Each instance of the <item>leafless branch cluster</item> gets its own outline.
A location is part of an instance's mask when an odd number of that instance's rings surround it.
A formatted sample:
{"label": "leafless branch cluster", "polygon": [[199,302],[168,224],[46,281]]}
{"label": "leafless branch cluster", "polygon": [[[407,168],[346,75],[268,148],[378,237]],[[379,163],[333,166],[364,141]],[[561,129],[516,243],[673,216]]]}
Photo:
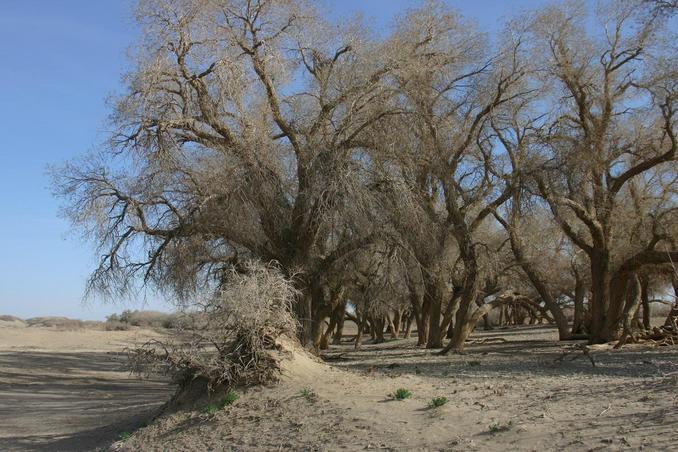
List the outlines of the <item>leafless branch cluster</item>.
{"label": "leafless branch cluster", "polygon": [[245,264],[241,272],[232,272],[216,296],[203,303],[200,310],[187,313],[181,323],[175,339],[171,341],[154,340],[137,349],[128,351],[135,372],[159,372],[168,374],[184,383],[201,378],[214,387],[268,382],[277,379],[280,344],[279,340],[290,340],[296,336],[298,324],[291,316],[292,304],[297,294],[292,285],[277,269],[250,262]]}

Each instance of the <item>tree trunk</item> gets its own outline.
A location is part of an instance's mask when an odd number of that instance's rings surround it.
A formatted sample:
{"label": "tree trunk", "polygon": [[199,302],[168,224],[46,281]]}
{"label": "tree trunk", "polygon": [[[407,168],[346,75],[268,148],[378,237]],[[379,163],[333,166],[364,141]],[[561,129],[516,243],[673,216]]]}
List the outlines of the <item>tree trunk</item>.
{"label": "tree trunk", "polygon": [[406,326],[404,331],[403,338],[406,339],[410,338],[412,329],[414,323],[413,314],[411,314],[407,316],[406,321]]}
{"label": "tree trunk", "polygon": [[546,308],[550,311],[557,326],[560,340],[567,340],[570,336],[570,331],[567,320],[561,308],[557,303],[537,269],[533,266],[529,260],[525,258],[523,245],[518,228],[521,198],[519,189],[513,193],[513,201],[511,215],[509,223],[497,216],[497,218],[509,234],[509,239],[512,251],[516,260],[545,304]]}
{"label": "tree trunk", "polygon": [[411,311],[409,323],[409,334],[411,334],[411,330],[415,323],[417,328],[417,345],[420,346],[425,344],[428,336],[426,330],[428,323],[428,318],[425,312],[428,308],[414,285],[410,279],[408,279],[407,284],[411,308]]}
{"label": "tree trunk", "polygon": [[466,340],[476,326],[472,321],[472,317],[471,311],[476,305],[480,289],[478,259],[470,232],[463,221],[458,221],[455,226],[455,239],[457,240],[459,252],[464,265],[465,275],[461,289],[462,293],[453,329],[453,337],[441,353],[445,354],[452,350],[459,352],[463,351],[464,345]]}
{"label": "tree trunk", "polygon": [[454,333],[450,342],[439,354],[446,354],[450,351],[457,353],[463,352],[466,339],[468,338],[475,328],[480,319],[501,303],[498,299],[477,308],[472,314],[467,316],[461,327],[456,327],[460,320],[458,317],[455,323]]}
{"label": "tree trunk", "polygon": [[509,326],[513,325],[517,325],[515,307],[515,305],[508,305],[506,306],[507,310],[507,314],[506,323]]}
{"label": "tree trunk", "polygon": [[297,300],[295,307],[295,314],[300,326],[298,334],[298,338],[304,348],[313,342],[312,329],[312,315],[311,311],[312,303],[312,296],[310,293],[302,291]]}
{"label": "tree trunk", "polygon": [[314,283],[311,287],[311,310],[310,335],[312,342],[306,344],[307,348],[310,344],[314,353],[319,353],[323,333],[323,329],[325,325],[325,318],[331,314],[332,310],[332,302],[335,300],[327,300],[325,296],[325,292],[320,284]]}
{"label": "tree trunk", "polygon": [[399,309],[395,309],[392,320],[389,319],[390,323],[391,335],[393,339],[397,339],[399,337],[400,329],[402,325],[402,311]]}
{"label": "tree trunk", "polygon": [[475,323],[471,324],[471,310],[475,307],[479,292],[478,270],[475,253],[473,246],[469,241],[464,247],[460,246],[466,269],[466,277],[462,289],[462,294],[459,307],[456,314],[453,331],[453,337],[441,353],[445,354],[452,350],[456,352],[462,352],[464,348],[464,343],[475,327]]}
{"label": "tree trunk", "polygon": [[[344,305],[340,304],[331,312],[330,317],[330,321],[328,326],[324,333],[320,343],[320,350],[326,350],[329,346],[329,339],[332,334],[335,330],[338,324],[338,320],[342,318],[342,326],[343,328],[344,309]],[[341,338],[341,334],[339,332],[339,338]]]}
{"label": "tree trunk", "polygon": [[621,274],[616,274],[611,279],[609,293],[609,303],[606,315],[606,321],[604,331],[607,342],[617,340],[622,336],[624,316],[626,315],[625,309],[628,304],[627,295],[630,286],[635,278],[635,275]]}
{"label": "tree trunk", "polygon": [[442,331],[441,327],[442,311],[442,300],[443,294],[441,288],[441,284],[437,279],[430,281],[427,285],[424,297],[428,301],[430,308],[430,312],[428,325],[428,336],[426,344],[426,349],[438,348],[442,348]]}
{"label": "tree trunk", "polygon": [[675,298],[674,304],[667,317],[665,321],[664,326],[674,328],[674,331],[678,331],[678,275],[675,275],[672,283],[673,283]]}
{"label": "tree trunk", "polygon": [[446,339],[452,339],[454,334],[454,323],[452,320],[447,328],[446,337]]}
{"label": "tree trunk", "polygon": [[322,341],[325,323],[325,319],[329,313],[326,309],[318,309],[313,315],[311,326],[311,333],[313,350],[318,353],[321,348],[321,343]]}
{"label": "tree trunk", "polygon": [[383,316],[380,316],[373,318],[373,322],[374,342],[377,343],[381,343],[385,342],[384,334],[385,320]]}
{"label": "tree trunk", "polygon": [[468,319],[467,319],[462,322],[456,323],[453,332],[453,336],[448,344],[441,352],[442,354],[446,354],[450,351],[454,351],[455,353],[459,353],[463,352],[466,339],[470,336],[476,325],[470,323]]}
{"label": "tree trunk", "polygon": [[559,340],[567,340],[571,334],[567,319],[563,311],[554,298],[547,286],[538,273],[527,260],[523,259],[522,252],[514,253],[519,260],[520,265],[547,308],[552,315],[558,329],[559,336]]}
{"label": "tree trunk", "polygon": [[584,299],[586,292],[586,287],[583,278],[581,278],[579,274],[575,274],[575,278],[574,309],[574,316],[572,330],[572,334],[575,335],[583,334],[585,331],[585,324]]}
{"label": "tree trunk", "polygon": [[325,300],[322,287],[315,278],[299,280],[297,290],[301,293],[295,302],[294,311],[300,326],[298,334],[298,338],[303,346],[313,352],[318,353],[322,336],[322,329],[325,317],[329,314],[329,305]]}
{"label": "tree trunk", "polygon": [[649,279],[646,277],[641,277],[641,291],[642,313],[643,314],[642,325],[644,330],[651,330],[651,308],[649,300]]}
{"label": "tree trunk", "polygon": [[514,313],[515,325],[524,325],[527,317],[527,312],[523,305],[514,305]]}
{"label": "tree trunk", "polygon": [[369,317],[368,315],[367,321],[369,325],[369,329],[370,339],[373,341],[375,341],[377,337],[376,332],[376,326],[374,318],[370,315]]}
{"label": "tree trunk", "polygon": [[329,347],[329,339],[336,325],[332,318],[331,316],[329,324],[322,335],[320,342],[319,349],[322,350],[327,350]]}
{"label": "tree trunk", "polygon": [[363,331],[365,327],[365,317],[367,316],[361,315],[357,310],[356,312],[356,316],[358,320],[357,327],[357,332],[354,341],[354,348],[357,349],[361,346],[362,342]]}
{"label": "tree trunk", "polygon": [[417,334],[418,338],[417,345],[422,346],[426,345],[428,338],[429,331],[428,333],[430,310],[430,305],[427,301],[425,296],[419,312],[419,316],[417,319]]}
{"label": "tree trunk", "polygon": [[329,325],[326,325],[326,322],[322,322],[320,329],[320,337],[318,341],[317,350],[326,350],[329,346],[329,335],[331,334],[332,330]]}
{"label": "tree trunk", "polygon": [[441,326],[441,330],[446,332],[446,339],[451,339],[453,332],[453,320],[457,310],[458,310],[461,294],[461,290],[455,289],[453,293],[450,301],[449,301],[444,314]]}
{"label": "tree trunk", "polygon": [[338,308],[334,311],[336,326],[336,331],[332,340],[333,345],[339,345],[343,336],[343,332],[346,313],[346,307],[347,303],[345,299]]}
{"label": "tree trunk", "polygon": [[609,255],[606,252],[598,251],[591,256],[591,301],[590,305],[591,312],[590,335],[589,342],[593,344],[608,342],[609,338],[606,322],[606,314],[609,306],[610,294]]}
{"label": "tree trunk", "polygon": [[615,347],[618,348],[624,345],[625,343],[634,342],[633,333],[632,317],[634,312],[637,310],[640,303],[641,293],[641,282],[637,275],[634,275],[627,279],[627,287],[625,299],[625,305],[623,311],[623,318],[622,322],[623,326],[621,337]]}

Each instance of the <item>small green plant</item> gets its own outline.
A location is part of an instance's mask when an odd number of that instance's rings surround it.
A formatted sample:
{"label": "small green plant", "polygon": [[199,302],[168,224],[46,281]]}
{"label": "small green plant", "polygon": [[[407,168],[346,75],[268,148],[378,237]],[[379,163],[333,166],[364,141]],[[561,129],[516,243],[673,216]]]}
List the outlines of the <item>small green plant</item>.
{"label": "small green plant", "polygon": [[491,433],[495,433],[507,431],[511,429],[512,425],[512,421],[508,421],[507,423],[501,423],[496,421],[489,425],[489,430]]}
{"label": "small green plant", "polygon": [[429,402],[428,406],[431,410],[432,409],[438,408],[448,403],[449,400],[445,397],[435,397]]}
{"label": "small green plant", "polygon": [[210,415],[214,415],[219,411],[224,409],[226,406],[230,406],[237,400],[239,396],[233,391],[228,391],[218,402],[207,405],[205,412]]}
{"label": "small green plant", "polygon": [[313,389],[306,387],[308,388],[304,388],[300,391],[300,395],[307,400],[307,401],[312,402],[316,401],[317,397],[317,395],[313,390]]}
{"label": "small green plant", "polygon": [[221,402],[221,407],[223,408],[226,406],[232,405],[239,397],[237,393],[233,391],[228,391],[222,399]]}
{"label": "small green plant", "polygon": [[129,439],[131,435],[129,432],[121,432],[119,435],[120,442],[121,441],[125,441]]}
{"label": "small green plant", "polygon": [[399,388],[391,396],[397,400],[403,400],[411,397],[413,393],[409,390],[404,388]]}

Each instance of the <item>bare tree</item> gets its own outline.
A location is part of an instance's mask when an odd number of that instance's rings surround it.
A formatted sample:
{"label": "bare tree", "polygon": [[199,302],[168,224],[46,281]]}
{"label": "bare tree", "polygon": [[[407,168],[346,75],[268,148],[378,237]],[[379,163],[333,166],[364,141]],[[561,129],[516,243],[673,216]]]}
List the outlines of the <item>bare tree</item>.
{"label": "bare tree", "polygon": [[322,291],[318,279],[332,264],[371,241],[369,189],[359,155],[364,129],[393,112],[385,98],[391,94],[381,80],[390,70],[377,44],[364,39],[359,25],[338,32],[317,16],[309,4],[285,0],[141,0],[136,14],[143,29],[133,70],[126,76],[127,92],[114,103],[112,145],[98,155],[68,165],[57,174],[57,191],[67,199],[66,212],[77,226],[90,233],[104,255],[90,282],[91,289],[110,294],[125,293],[138,279],[183,296],[219,284],[221,274],[247,256],[279,263],[288,276],[294,275],[301,296],[295,306],[305,340],[318,337]]}
{"label": "bare tree", "polygon": [[611,2],[601,6],[598,15],[603,31],[599,38],[584,29],[585,12],[582,7],[551,7],[538,14],[533,26],[536,45],[534,59],[544,55],[545,83],[553,83],[553,118],[544,137],[542,151],[550,164],[549,169],[535,174],[542,195],[565,233],[589,257],[591,270],[591,341],[598,342],[617,338],[619,317],[610,312],[611,290],[617,287],[612,275],[622,269],[630,274],[630,268],[665,261],[676,251],[662,252],[655,247],[662,242],[663,232],[646,242],[643,250],[633,256],[633,265],[624,263],[614,254],[613,243],[620,229],[620,200],[627,198],[634,181],[648,177],[658,167],[675,164],[676,153],[675,120],[676,79],[674,70],[665,64],[667,47],[657,40],[659,19],[642,20],[643,10],[637,2]]}
{"label": "bare tree", "polygon": [[[465,340],[473,328],[472,314],[478,300],[483,280],[478,246],[474,234],[496,207],[508,199],[509,194],[497,163],[498,158],[485,135],[489,117],[498,106],[522,94],[520,82],[523,75],[518,58],[519,42],[513,42],[496,53],[484,44],[483,36],[456,14],[439,4],[429,4],[427,8],[412,12],[401,21],[392,42],[404,57],[406,63],[394,74],[406,114],[396,119],[407,123],[400,125],[398,134],[383,147],[382,157],[388,170],[386,178],[394,194],[394,204],[400,207],[400,217],[393,220],[408,248],[414,253],[422,271],[424,286],[424,306],[429,312],[428,347],[442,347],[441,316],[457,311],[453,337],[445,352],[451,349],[461,350]],[[460,285],[457,298],[450,293],[448,284],[455,269],[461,269]],[[384,135],[398,126],[389,125]],[[444,304],[449,299],[453,304]]]}
{"label": "bare tree", "polygon": [[[542,244],[548,239],[543,235],[539,237],[539,231],[534,229],[530,231],[527,227],[531,216],[525,213],[530,204],[530,174],[541,169],[534,165],[537,161],[531,141],[542,125],[539,118],[531,115],[529,109],[532,99],[522,99],[491,120],[492,128],[507,157],[512,177],[510,185],[510,201],[504,215],[495,210],[494,216],[507,232],[511,249],[516,261],[555,320],[561,340],[569,339],[570,331],[566,317],[545,277],[544,272],[528,254],[527,239],[533,243]],[[538,251],[542,258],[559,248],[557,244],[551,243]],[[553,268],[555,259],[551,258],[549,267]],[[544,218],[538,218],[543,222]]]}

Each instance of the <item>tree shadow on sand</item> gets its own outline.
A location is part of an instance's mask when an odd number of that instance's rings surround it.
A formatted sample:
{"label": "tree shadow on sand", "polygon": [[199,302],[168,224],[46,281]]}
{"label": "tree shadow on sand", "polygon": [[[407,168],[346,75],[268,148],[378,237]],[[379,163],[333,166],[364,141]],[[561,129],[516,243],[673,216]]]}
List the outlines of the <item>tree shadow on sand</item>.
{"label": "tree shadow on sand", "polygon": [[116,354],[88,352],[72,353],[13,352],[0,354],[0,423],[3,427],[3,434],[0,440],[0,450],[52,451],[57,450],[93,450],[106,447],[119,438],[121,432],[130,432],[151,419],[173,392],[173,386],[160,379],[139,379],[126,372],[123,360]]}
{"label": "tree shadow on sand", "polygon": [[428,350],[414,346],[416,339],[394,340],[379,344],[367,344],[355,351],[351,344],[333,346],[326,354],[329,364],[357,372],[375,371],[403,374],[418,374],[454,378],[459,376],[480,377],[514,375],[543,376],[594,375],[613,377],[648,377],[661,376],[664,372],[678,371],[678,362],[675,358],[678,347],[636,348],[623,348],[619,350],[591,350],[590,354],[594,361],[595,367],[582,352],[571,348],[576,342],[562,342],[549,338],[549,332],[554,333],[553,327],[528,327],[507,331],[501,330],[477,331],[462,354],[437,355],[438,350]]}

